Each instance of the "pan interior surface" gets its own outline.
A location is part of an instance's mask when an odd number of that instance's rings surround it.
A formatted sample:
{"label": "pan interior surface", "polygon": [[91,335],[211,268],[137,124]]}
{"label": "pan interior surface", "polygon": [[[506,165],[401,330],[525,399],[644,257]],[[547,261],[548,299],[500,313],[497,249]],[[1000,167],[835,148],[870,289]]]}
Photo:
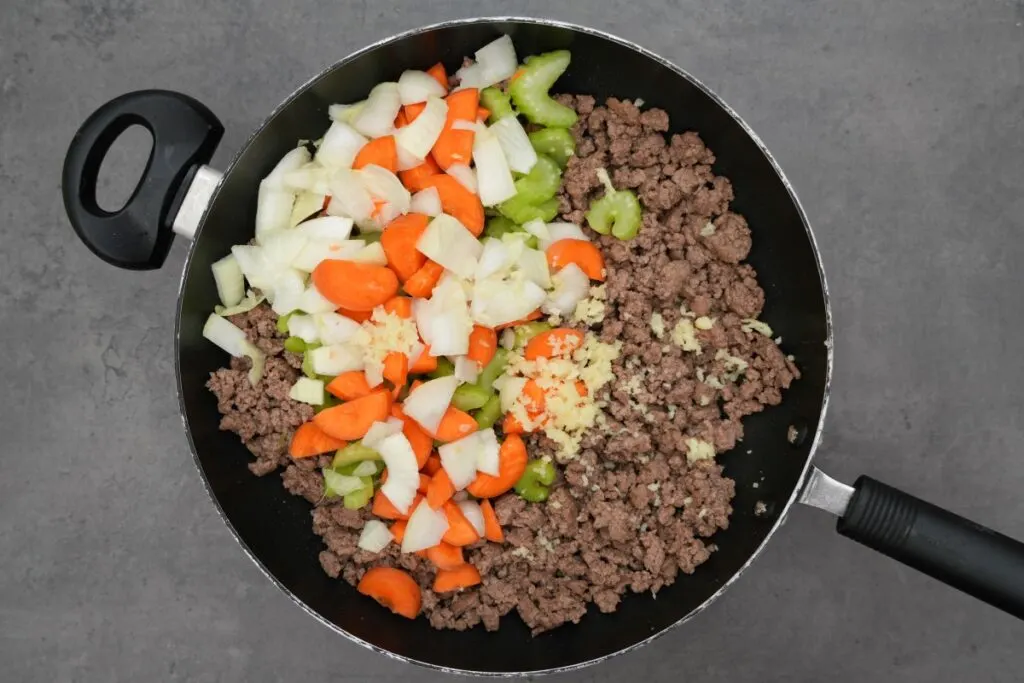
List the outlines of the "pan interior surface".
{"label": "pan interior surface", "polygon": [[[799,205],[770,159],[747,130],[715,97],[673,67],[627,44],[589,31],[523,19],[452,23],[396,37],[337,64],[291,97],[246,145],[228,172],[197,236],[183,280],[178,321],[178,363],[180,398],[197,462],[212,496],[239,540],[268,575],[305,608],[331,626],[383,652],[431,666],[487,674],[506,674],[571,668],[600,659],[642,643],[699,610],[743,568],[781,520],[810,459],[828,382],[828,311],[817,256]],[[582,621],[533,638],[514,612],[504,618],[500,630],[489,634],[479,627],[465,632],[432,630],[424,618],[411,621],[395,616],[341,581],[324,575],[317,559],[323,543],[312,531],[309,503],[285,492],[278,476],[254,477],[245,466],[253,459],[234,434],[220,431],[215,397],[204,387],[210,373],[226,363],[226,356],[202,337],[203,323],[218,301],[210,266],[233,246],[252,239],[258,183],[299,139],[317,139],[328,127],[327,105],[360,100],[378,81],[393,80],[405,69],[423,69],[440,59],[452,73],[466,56],[504,32],[512,36],[520,57],[560,48],[572,50],[572,65],[553,91],[644,100],[646,107],[661,107],[670,114],[673,134],[695,129],[717,157],[714,171],[731,179],[735,193],[732,209],[748,218],[755,242],[748,261],[756,268],[767,299],[762,317],[783,340],[783,351],[794,354],[804,376],[785,393],[783,404],[747,418],[744,442],[719,458],[738,485],[730,527],[713,538],[719,550],[691,576],[683,575],[656,596],[627,594],[615,614],[600,614],[593,605]],[[794,446],[786,438],[790,424],[809,434]],[[754,514],[759,501],[766,511]]]}

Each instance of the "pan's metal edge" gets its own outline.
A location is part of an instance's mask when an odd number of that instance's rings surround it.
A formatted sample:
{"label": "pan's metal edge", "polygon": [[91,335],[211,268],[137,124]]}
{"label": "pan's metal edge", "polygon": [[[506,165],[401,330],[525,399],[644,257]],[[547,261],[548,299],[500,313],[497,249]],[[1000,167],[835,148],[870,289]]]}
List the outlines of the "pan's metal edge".
{"label": "pan's metal edge", "polygon": [[[449,20],[411,29],[374,42],[328,66],[294,90],[253,132],[241,147],[223,173],[227,178],[251,143],[279,113],[288,107],[297,96],[336,68],[384,45],[422,33],[453,26],[489,22],[513,22],[558,27],[600,37],[630,48],[670,69],[698,87],[735,120],[757,145],[778,175],[794,202],[811,243],[819,273],[826,313],[826,378],[820,415],[808,456],[800,479],[774,525],[760,545],[739,570],[700,606],[670,626],[647,638],[621,650],[569,666],[528,671],[499,673],[450,668],[400,655],[378,647],[351,634],[324,618],[296,596],[269,571],[242,540],[214,495],[203,471],[194,441],[186,419],[180,365],[176,363],[176,387],[183,429],[187,436],[194,463],[207,493],[221,518],[244,553],[266,577],[300,608],[323,625],[354,643],[393,660],[450,674],[502,678],[543,675],[575,671],[597,664],[647,645],[694,618],[710,606],[748,569],[783,524],[805,485],[815,455],[821,441],[830,395],[834,359],[833,328],[830,298],[824,269],[816,239],[805,211],[790,181],[761,139],[739,114],[701,81],[667,59],[628,40],[597,29],[551,19],[517,16],[496,16]],[[178,307],[175,322],[175,359],[180,355],[180,331],[184,282],[190,268],[193,251],[191,247],[186,258],[179,283]],[[205,227],[206,217],[221,191],[222,184],[212,196],[204,212],[194,239],[198,241]]]}

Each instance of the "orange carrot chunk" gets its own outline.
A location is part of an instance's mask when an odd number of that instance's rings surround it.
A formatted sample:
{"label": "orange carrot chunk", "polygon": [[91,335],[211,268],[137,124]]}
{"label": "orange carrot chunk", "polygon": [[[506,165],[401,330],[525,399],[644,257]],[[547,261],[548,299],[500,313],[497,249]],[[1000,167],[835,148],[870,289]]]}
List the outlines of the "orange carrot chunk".
{"label": "orange carrot chunk", "polygon": [[438,362],[436,357],[431,355],[429,345],[425,345],[423,350],[418,359],[411,364],[410,369],[410,374],[420,374],[432,372],[437,368]]}
{"label": "orange carrot chunk", "polygon": [[455,569],[443,569],[438,571],[433,586],[434,592],[439,593],[449,592],[467,588],[481,583],[481,577],[478,570],[471,564],[466,563]]}
{"label": "orange carrot chunk", "polygon": [[426,102],[421,102],[403,106],[403,111],[405,114],[407,122],[410,123],[414,122],[417,117],[423,112],[426,106]]}
{"label": "orange carrot chunk", "polygon": [[537,309],[523,318],[512,322],[501,324],[496,327],[496,331],[500,331],[510,327],[514,327],[539,319],[542,315],[541,309]]}
{"label": "orange carrot chunk", "polygon": [[404,319],[410,319],[412,316],[412,300],[408,297],[400,296],[396,296],[384,303],[384,309],[386,313],[393,314]]}
{"label": "orange carrot chunk", "polygon": [[374,496],[371,512],[376,516],[382,519],[395,520],[407,520],[420,501],[422,500],[423,496],[418,494],[409,508],[408,513],[401,513],[379,489]]}
{"label": "orange carrot chunk", "polygon": [[372,598],[395,613],[410,619],[415,619],[421,609],[421,592],[418,584],[407,572],[389,567],[373,567],[365,573],[356,588],[359,592]]}
{"label": "orange carrot chunk", "polygon": [[446,174],[439,174],[425,179],[426,186],[437,188],[443,211],[459,220],[474,236],[479,236],[483,230],[485,221],[484,209],[479,197],[474,194],[453,177]]}
{"label": "orange carrot chunk", "polygon": [[390,529],[396,543],[401,544],[406,530],[407,524],[407,520],[398,520],[393,523]]}
{"label": "orange carrot chunk", "polygon": [[397,149],[394,136],[389,135],[370,140],[360,149],[355,158],[353,164],[353,169],[359,169],[372,164],[386,169],[393,173],[397,172]]}
{"label": "orange carrot chunk", "polygon": [[598,247],[586,240],[576,239],[563,239],[555,242],[546,249],[546,256],[549,266],[554,273],[570,263],[577,265],[591,280],[603,281],[606,276],[604,259]]}
{"label": "orange carrot chunk", "polygon": [[404,109],[400,109],[395,119],[394,124],[394,128],[399,129],[405,127],[409,122],[405,114]]}
{"label": "orange carrot chunk", "polygon": [[437,165],[433,158],[429,156],[421,164],[410,169],[399,171],[398,176],[405,187],[411,192],[417,192],[426,188],[426,179],[441,173],[441,169]]}
{"label": "orange carrot chunk", "polygon": [[412,277],[426,263],[426,257],[416,249],[416,245],[422,234],[426,231],[429,219],[426,215],[411,213],[400,216],[389,223],[385,228],[380,237],[382,247],[389,265],[403,282]]}
{"label": "orange carrot chunk", "polygon": [[440,167],[447,170],[453,164],[470,164],[472,160],[472,150],[474,138],[473,131],[452,128],[456,120],[476,121],[479,104],[479,91],[475,88],[466,88],[450,94],[446,99],[448,109],[444,129],[434,145],[431,154]]}
{"label": "orange carrot chunk", "polygon": [[491,114],[490,110],[484,107],[480,106],[477,110],[477,120],[482,121],[486,121]]}
{"label": "orange carrot chunk", "polygon": [[394,272],[388,268],[367,263],[338,260],[325,260],[316,267],[312,274],[313,283],[323,296],[339,307],[355,311],[370,311],[377,306],[383,304],[397,293],[399,285],[398,280]]}
{"label": "orange carrot chunk", "polygon": [[372,310],[362,311],[355,311],[343,308],[339,308],[336,312],[356,322],[362,323],[372,318]]}
{"label": "orange carrot chunk", "polygon": [[432,478],[425,474],[420,473],[419,478],[419,483],[417,491],[425,496],[427,495],[429,486]]}
{"label": "orange carrot chunk", "polygon": [[438,62],[429,69],[428,68],[427,73],[440,83],[447,94],[448,86],[448,79],[445,68],[442,63]]}
{"label": "orange carrot chunk", "polygon": [[458,505],[449,500],[443,507],[449,526],[442,539],[445,542],[455,546],[465,546],[476,542],[481,538],[476,530],[462,512]]}
{"label": "orange carrot chunk", "polygon": [[469,344],[469,349],[467,355],[469,359],[477,362],[481,368],[487,365],[494,356],[497,348],[497,333],[492,329],[476,325],[474,326],[468,340]]}
{"label": "orange carrot chunk", "polygon": [[500,543],[504,542],[504,535],[496,514],[489,500],[480,500],[480,507],[483,513],[485,529],[485,538],[490,541]]}
{"label": "orange carrot chunk", "polygon": [[431,476],[437,474],[442,468],[441,462],[439,456],[435,454],[431,454],[422,468],[423,472]]}
{"label": "orange carrot chunk", "polygon": [[392,400],[390,393],[385,391],[375,391],[363,397],[323,410],[314,416],[314,421],[324,432],[338,439],[351,441],[362,438],[374,422],[385,420],[389,414]]}
{"label": "orange carrot chunk", "polygon": [[506,438],[501,445],[499,453],[499,473],[497,477],[480,472],[466,490],[476,498],[492,498],[504,493],[512,488],[525,471],[527,463],[527,452],[523,440],[516,434],[506,434]]}
{"label": "orange carrot chunk", "polygon": [[432,437],[445,443],[458,440],[476,431],[478,427],[474,418],[468,413],[453,406],[449,405],[441,421],[437,431]]}
{"label": "orange carrot chunk", "polygon": [[444,267],[432,261],[428,260],[418,271],[402,285],[406,293],[415,298],[428,298],[444,272]]}
{"label": "orange carrot chunk", "polygon": [[465,563],[462,548],[442,542],[437,545],[427,549],[426,553],[429,560],[440,570],[450,570],[458,568]]}
{"label": "orange carrot chunk", "polygon": [[396,352],[390,352],[385,356],[382,374],[385,379],[393,384],[396,388],[404,386],[408,377],[409,365],[408,358],[404,353]]}
{"label": "orange carrot chunk", "polygon": [[366,381],[365,372],[356,370],[343,373],[334,378],[326,387],[327,391],[336,397],[344,401],[348,401],[360,398],[368,395],[373,391]]}
{"label": "orange carrot chunk", "polygon": [[333,437],[327,434],[313,422],[308,422],[301,425],[294,433],[289,448],[289,453],[292,458],[305,458],[343,448],[348,444],[344,441]]}
{"label": "orange carrot chunk", "polygon": [[446,472],[443,468],[431,477],[426,493],[427,501],[431,508],[436,509],[440,509],[456,493],[455,488]]}
{"label": "orange carrot chunk", "polygon": [[559,356],[569,356],[584,343],[584,335],[577,330],[569,328],[557,328],[540,333],[533,337],[527,344],[524,354],[527,360],[535,360],[539,358],[551,358]]}
{"label": "orange carrot chunk", "polygon": [[430,455],[433,449],[433,440],[429,434],[416,422],[404,414],[400,405],[396,404],[392,406],[392,415],[402,420],[403,424],[403,433],[410,444],[416,456],[418,468],[422,469]]}

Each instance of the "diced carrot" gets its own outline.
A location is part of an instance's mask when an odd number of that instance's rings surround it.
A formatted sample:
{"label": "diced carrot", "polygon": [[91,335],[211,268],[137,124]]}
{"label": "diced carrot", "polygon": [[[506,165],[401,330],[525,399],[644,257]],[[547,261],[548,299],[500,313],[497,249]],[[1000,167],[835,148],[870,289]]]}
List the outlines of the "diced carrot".
{"label": "diced carrot", "polygon": [[477,121],[485,121],[491,114],[490,110],[484,107],[480,106],[477,110]]}
{"label": "diced carrot", "polygon": [[481,577],[478,570],[471,564],[466,563],[454,569],[443,569],[438,571],[434,583],[432,587],[435,593],[441,593],[450,592],[467,588],[477,585],[481,583]]}
{"label": "diced carrot", "polygon": [[371,218],[376,219],[379,217],[381,212],[387,203],[383,200],[379,200],[373,197],[372,201],[373,205],[373,209],[371,213]]}
{"label": "diced carrot", "polygon": [[327,434],[313,422],[305,422],[295,432],[289,445],[289,455],[293,458],[304,458],[343,448],[348,444],[344,441],[333,437]]}
{"label": "diced carrot", "polygon": [[510,412],[505,415],[502,424],[502,430],[506,435],[517,434],[515,435],[522,434],[526,432],[525,428],[519,420]]}
{"label": "diced carrot", "polygon": [[580,239],[561,239],[551,244],[546,251],[546,258],[552,272],[556,272],[570,263],[577,265],[591,280],[603,281],[606,276],[604,259],[598,247],[589,241]]}
{"label": "diced carrot", "polygon": [[405,114],[404,109],[400,109],[395,119],[394,124],[394,128],[399,129],[405,127],[409,122]]}
{"label": "diced carrot", "polygon": [[431,355],[429,345],[424,344],[424,348],[419,357],[411,365],[409,370],[411,374],[422,374],[434,371],[437,367],[438,362],[436,357]]}
{"label": "diced carrot", "polygon": [[448,86],[448,78],[444,67],[442,63],[438,62],[429,69],[428,68],[427,73],[440,83],[447,94]]}
{"label": "diced carrot", "polygon": [[425,496],[427,495],[429,486],[432,478],[425,474],[420,473],[419,478],[419,485],[417,489],[419,493],[423,494]]}
{"label": "diced carrot", "polygon": [[379,489],[375,494],[371,510],[372,514],[382,519],[395,520],[407,520],[411,514],[423,497],[421,494],[418,494],[409,508],[408,513],[402,514],[387,497]]}
{"label": "diced carrot", "polygon": [[417,192],[426,188],[425,179],[441,173],[441,171],[432,157],[428,156],[423,163],[410,169],[399,171],[398,176],[405,187],[411,192]]}
{"label": "diced carrot", "polygon": [[423,112],[426,106],[425,102],[408,104],[403,107],[407,122],[410,123],[414,122],[417,117]]}
{"label": "diced carrot", "polygon": [[441,462],[439,456],[431,453],[422,469],[424,473],[432,476],[438,473],[442,468]]}
{"label": "diced carrot", "polygon": [[489,500],[484,499],[479,502],[480,507],[483,514],[485,530],[485,538],[490,541],[500,543],[504,541],[504,535],[500,525],[499,521],[491,503]]}
{"label": "diced carrot", "polygon": [[446,502],[452,498],[456,491],[446,471],[442,468],[437,473],[432,476],[426,493],[427,501],[431,508],[440,509]]}
{"label": "diced carrot", "polygon": [[541,309],[537,309],[525,317],[521,319],[507,323],[501,324],[496,327],[496,331],[500,331],[510,327],[514,327],[539,319],[542,315]]}
{"label": "diced carrot", "polygon": [[[532,377],[523,386],[524,406],[531,421],[535,422],[544,412],[546,404],[546,393]],[[502,429],[507,434],[521,434],[527,431],[516,416],[510,411],[504,418]]]}
{"label": "diced carrot", "polygon": [[327,384],[326,390],[336,397],[344,401],[348,401],[360,398],[368,395],[372,392],[372,388],[368,384],[364,372],[360,370],[355,370],[340,374]]}
{"label": "diced carrot", "polygon": [[384,303],[384,309],[386,313],[393,314],[404,319],[410,319],[412,316],[412,301],[409,297],[401,296],[396,296]]}
{"label": "diced carrot", "polygon": [[479,197],[470,191],[452,176],[445,174],[440,174],[429,177],[424,181],[428,187],[437,188],[443,211],[459,220],[474,236],[479,236],[483,230],[485,219],[484,209]]}
{"label": "diced carrot", "polygon": [[474,418],[468,413],[457,408],[453,405],[449,405],[441,421],[437,431],[433,436],[437,440],[445,443],[458,440],[476,431],[478,427]]}
{"label": "diced carrot", "polygon": [[428,298],[444,272],[444,267],[429,259],[418,271],[402,285],[406,293],[415,298]]}
{"label": "diced carrot", "polygon": [[393,523],[389,529],[393,536],[395,541],[399,544],[401,544],[406,530],[407,524],[407,520],[398,520]]}
{"label": "diced carrot", "polygon": [[501,445],[499,453],[499,473],[497,477],[480,472],[467,488],[468,492],[477,498],[493,498],[511,489],[523,474],[527,464],[527,452],[523,440],[516,434],[506,434],[506,438]]}
{"label": "diced carrot", "polygon": [[[357,585],[357,591],[370,597],[396,614],[414,620],[421,609],[421,590],[416,581],[405,571],[389,567],[378,566],[368,570]],[[465,582],[468,578],[460,573],[459,580]]]}
{"label": "diced carrot", "polygon": [[524,68],[518,68],[510,78],[510,82],[513,81],[517,80],[518,78],[522,76],[525,70]]}
{"label": "diced carrot", "polygon": [[358,152],[353,162],[353,169],[359,169],[372,164],[386,169],[393,173],[397,172],[397,148],[394,136],[389,135],[370,140]]}
{"label": "diced carrot", "polygon": [[384,378],[391,383],[395,387],[402,387],[407,382],[409,366],[408,358],[404,353],[392,351],[385,356],[382,373]]}
{"label": "diced carrot", "polygon": [[465,563],[462,549],[463,548],[442,542],[437,545],[427,549],[426,553],[429,560],[440,570],[449,570],[457,568]]}
{"label": "diced carrot", "polygon": [[497,348],[497,333],[492,329],[477,325],[474,325],[468,340],[469,348],[467,355],[469,359],[477,362],[481,368],[487,365],[494,356]]}
{"label": "diced carrot", "polygon": [[455,546],[464,546],[474,543],[480,539],[480,535],[462,512],[458,505],[452,501],[448,501],[443,507],[449,526],[442,539],[445,542]]}
{"label": "diced carrot", "polygon": [[418,468],[423,468],[433,449],[433,438],[414,420],[406,416],[400,405],[394,404],[391,410],[393,416],[402,420],[403,424],[403,433],[410,444],[416,456]]}
{"label": "diced carrot", "polygon": [[472,130],[454,129],[454,121],[461,120],[475,122],[479,105],[479,91],[475,88],[466,88],[447,95],[448,110],[444,129],[435,143],[431,153],[440,167],[447,170],[452,164],[471,164],[474,135]]}
{"label": "diced carrot", "polygon": [[322,204],[321,211],[326,211],[330,203],[331,199],[331,195],[324,195],[324,199]]}
{"label": "diced carrot", "polygon": [[390,412],[392,398],[389,392],[378,390],[360,398],[323,410],[314,416],[314,423],[328,434],[342,440],[353,440],[362,438],[374,422],[385,420]]}
{"label": "diced carrot", "polygon": [[399,285],[397,277],[393,271],[386,267],[367,263],[338,260],[324,260],[312,272],[312,280],[318,291],[326,298],[339,307],[357,311],[370,311],[377,306],[383,304],[397,293]]}
{"label": "diced carrot", "polygon": [[362,311],[355,311],[343,308],[338,308],[337,312],[342,315],[355,321],[361,323],[369,320],[372,316],[372,310]]}
{"label": "diced carrot", "polygon": [[569,356],[584,343],[584,335],[577,330],[570,328],[557,328],[540,333],[535,336],[527,343],[524,353],[526,360],[535,360],[539,358],[550,358],[558,356]]}
{"label": "diced carrot", "polygon": [[415,247],[418,241],[427,228],[429,221],[429,217],[422,214],[410,213],[398,217],[387,225],[381,235],[381,245],[385,253],[389,265],[403,282],[413,276],[426,263],[426,257]]}
{"label": "diced carrot", "polygon": [[450,127],[451,123],[457,120],[475,121],[479,107],[479,90],[476,88],[464,88],[448,95],[445,99],[448,105],[446,125]]}

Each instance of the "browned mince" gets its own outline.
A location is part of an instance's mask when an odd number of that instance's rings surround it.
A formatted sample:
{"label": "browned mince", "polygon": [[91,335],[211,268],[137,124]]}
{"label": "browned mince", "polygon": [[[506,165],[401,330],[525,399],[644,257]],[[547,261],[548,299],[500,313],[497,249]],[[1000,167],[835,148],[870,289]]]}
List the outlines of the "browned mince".
{"label": "browned mince", "polygon": [[[713,444],[717,453],[732,449],[743,435],[742,417],[781,402],[781,393],[800,373],[771,338],[742,327],[742,320],[759,316],[765,298],[753,268],[742,262],[752,246],[746,219],[728,209],[733,195],[730,180],[713,174],[714,155],[693,131],[668,137],[668,115],[660,109],[641,111],[631,103],[610,98],[602,108],[590,96],[559,96],[581,115],[573,130],[578,148],[565,173],[560,196],[562,219],[581,224],[588,204],[604,192],[595,170],[605,167],[616,186],[635,189],[645,210],[640,234],[630,242],[599,236],[607,267],[607,306],[604,321],[592,328],[606,341],[622,340],[623,346],[606,399],[607,428],[586,434],[579,457],[563,468],[546,504],[527,504],[511,492],[493,502],[507,538],[505,544],[482,543],[466,548],[466,557],[481,573],[483,584],[454,594],[434,594],[432,564],[413,554],[400,554],[394,542],[378,555],[357,549],[358,536],[370,510],[348,511],[337,501],[323,500],[320,467],[330,463],[327,456],[292,462],[286,447],[294,429],[312,416],[312,407],[289,400],[287,391],[298,376],[301,357],[283,351],[273,312],[265,305],[232,318],[268,355],[265,377],[256,388],[249,386],[244,358],[212,374],[208,387],[218,398],[222,429],[236,432],[256,457],[249,469],[261,476],[282,467],[285,488],[313,503],[313,528],[326,544],[319,558],[325,572],[355,584],[370,566],[385,565],[407,569],[423,588],[423,613],[434,627],[462,630],[482,623],[488,630],[498,629],[500,617],[514,609],[535,634],[582,618],[591,602],[604,612],[614,611],[624,592],[655,592],[707,560],[714,548],[707,539],[728,525],[735,485],[712,460],[687,462],[686,438],[698,438]],[[716,319],[711,329],[697,331],[702,353],[684,352],[668,337],[682,315],[681,304],[694,314]],[[720,349],[748,364],[746,371],[730,382],[724,359],[715,359]],[[530,439],[531,458],[555,453],[554,445],[542,436]],[[649,323],[654,312],[663,317],[666,334],[659,339]],[[711,376],[720,379],[721,389],[700,380]]]}

